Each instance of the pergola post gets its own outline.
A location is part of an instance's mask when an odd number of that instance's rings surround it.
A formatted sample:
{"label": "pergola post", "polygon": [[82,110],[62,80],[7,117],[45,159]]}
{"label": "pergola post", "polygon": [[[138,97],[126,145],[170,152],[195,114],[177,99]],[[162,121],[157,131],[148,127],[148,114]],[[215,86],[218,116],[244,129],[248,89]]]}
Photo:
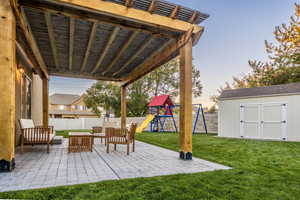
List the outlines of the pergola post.
{"label": "pergola post", "polygon": [[190,40],[180,50],[180,106],[180,158],[186,160],[192,160],[192,39],[188,39]]}
{"label": "pergola post", "polygon": [[42,80],[43,86],[43,90],[42,94],[43,93],[42,97],[43,105],[43,125],[44,127],[48,127],[48,121],[49,115],[48,117],[49,113],[48,111],[49,107],[48,101],[49,95],[48,87],[49,79],[48,81],[47,77],[43,76]]}
{"label": "pergola post", "polygon": [[15,78],[16,70],[16,24],[14,16],[9,0],[2,0],[0,4],[0,28],[1,26],[0,34],[0,65],[0,171],[10,171],[14,168],[15,162],[14,163],[15,149],[15,92],[16,82]]}
{"label": "pergola post", "polygon": [[127,113],[126,108],[126,86],[122,86],[121,89],[121,128],[123,131],[126,127],[126,117]]}

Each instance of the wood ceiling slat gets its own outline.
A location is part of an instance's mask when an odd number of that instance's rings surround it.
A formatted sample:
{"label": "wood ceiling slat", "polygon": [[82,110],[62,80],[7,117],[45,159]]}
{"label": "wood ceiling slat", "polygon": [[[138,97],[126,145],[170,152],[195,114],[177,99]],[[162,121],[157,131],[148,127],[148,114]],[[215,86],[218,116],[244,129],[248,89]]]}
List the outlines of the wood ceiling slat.
{"label": "wood ceiling slat", "polygon": [[126,69],[129,64],[145,50],[152,41],[154,39],[151,37],[149,37],[142,45],[136,53],[131,56],[128,60],[120,69],[116,71],[113,75],[114,76],[118,74],[124,70],[125,69]]}
{"label": "wood ceiling slat", "polygon": [[100,68],[103,61],[106,55],[117,35],[120,30],[120,28],[119,27],[115,27],[105,47],[103,53],[102,51],[101,55],[98,60],[97,63],[92,71],[93,74]]}
{"label": "wood ceiling slat", "polygon": [[69,70],[72,71],[73,63],[73,56],[74,46],[74,42],[75,26],[75,20],[74,18],[70,18],[69,23]]}
{"label": "wood ceiling slat", "polygon": [[140,33],[138,32],[133,32],[129,37],[127,41],[122,47],[114,59],[111,63],[105,70],[102,74],[104,75],[106,73],[112,68],[119,59],[129,46],[137,35]]}
{"label": "wood ceiling slat", "polygon": [[98,23],[97,25],[97,23],[93,23],[89,38],[88,43],[85,54],[84,59],[81,66],[80,71],[83,72],[86,66],[87,61],[90,53],[90,50],[92,46],[96,31]]}
{"label": "wood ceiling slat", "polygon": [[45,13],[45,18],[48,31],[48,34],[50,42],[52,52],[55,65],[56,68],[59,68],[58,56],[57,53],[56,42],[54,34],[52,21],[51,16],[52,15],[48,12]]}

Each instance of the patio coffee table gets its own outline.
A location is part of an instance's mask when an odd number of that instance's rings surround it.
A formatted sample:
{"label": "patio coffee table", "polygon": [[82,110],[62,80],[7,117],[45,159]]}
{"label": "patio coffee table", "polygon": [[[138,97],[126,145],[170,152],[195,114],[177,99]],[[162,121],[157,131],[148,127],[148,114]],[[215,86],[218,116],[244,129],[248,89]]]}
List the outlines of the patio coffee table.
{"label": "patio coffee table", "polygon": [[92,153],[92,148],[93,136],[91,133],[85,132],[70,132],[69,135],[69,141],[68,152],[80,152],[91,151]]}

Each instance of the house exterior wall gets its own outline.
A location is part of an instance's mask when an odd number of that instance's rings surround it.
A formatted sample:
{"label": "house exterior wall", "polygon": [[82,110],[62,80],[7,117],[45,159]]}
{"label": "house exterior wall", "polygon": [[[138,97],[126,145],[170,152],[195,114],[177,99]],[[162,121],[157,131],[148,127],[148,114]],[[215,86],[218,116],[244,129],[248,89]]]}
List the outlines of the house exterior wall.
{"label": "house exterior wall", "polygon": [[[25,64],[18,60],[18,69],[16,72],[16,91],[15,95],[16,101],[16,120],[15,139],[15,145],[19,145],[20,143],[21,129],[19,121],[20,119],[25,117],[24,110],[24,106],[22,106],[26,97],[26,95],[24,92],[24,79],[27,79],[31,81],[33,80],[33,74],[31,69]],[[33,89],[31,86],[31,91],[33,91]],[[31,101],[31,105],[32,107],[32,103]],[[31,115],[30,119],[32,117]]]}
{"label": "house exterior wall", "polygon": [[287,141],[300,141],[300,132],[299,134],[300,126],[299,120],[300,118],[300,95],[288,95],[286,96],[260,97],[253,98],[237,99],[225,100],[221,100],[218,105],[219,107],[219,111],[218,136],[225,137],[229,137],[240,138],[240,104],[248,104],[271,103],[287,103]]}

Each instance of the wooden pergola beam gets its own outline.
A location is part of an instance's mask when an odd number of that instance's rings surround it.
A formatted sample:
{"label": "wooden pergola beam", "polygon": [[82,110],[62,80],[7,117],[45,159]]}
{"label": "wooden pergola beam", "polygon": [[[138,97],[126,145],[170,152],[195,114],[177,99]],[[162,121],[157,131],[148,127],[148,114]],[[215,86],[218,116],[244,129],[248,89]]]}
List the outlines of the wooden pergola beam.
{"label": "wooden pergola beam", "polygon": [[9,0],[2,0],[0,4],[0,25],[1,29],[0,34],[0,67],[1,71],[0,76],[0,139],[0,171],[10,171],[13,169],[15,162],[14,163],[15,151],[15,133],[16,117],[15,119],[16,101],[15,103],[16,98],[15,94],[16,90],[16,71],[17,67],[16,62],[16,47],[15,43],[16,37],[16,23],[13,11],[10,5]]}
{"label": "wooden pergola beam", "polygon": [[126,127],[126,117],[127,113],[126,108],[126,86],[122,86],[121,89],[121,130],[124,130]]}
{"label": "wooden pergola beam", "polygon": [[190,19],[189,18],[189,23],[194,23],[197,16],[197,12],[195,10],[194,12]]}
{"label": "wooden pergola beam", "polygon": [[144,76],[158,67],[163,63],[173,54],[185,45],[188,40],[192,39],[192,34],[193,30],[192,29],[187,32],[187,33],[183,34],[179,40],[174,42],[172,41],[174,40],[170,40],[166,43],[161,48],[156,51],[147,59],[141,64],[132,72],[131,72],[129,76],[123,80],[126,82],[122,85],[126,86],[130,84]]}
{"label": "wooden pergola beam", "polygon": [[87,79],[96,80],[111,81],[120,82],[123,80],[120,78],[113,78],[105,76],[104,76],[97,74],[92,75],[89,73],[81,73],[65,72],[53,72],[49,71],[49,74],[52,76],[64,77],[77,78],[82,78]]}
{"label": "wooden pergola beam", "polygon": [[156,8],[156,0],[152,0],[149,6],[148,11],[148,12],[152,14],[155,10]]}
{"label": "wooden pergola beam", "polygon": [[118,33],[120,30],[120,28],[119,27],[115,27],[111,34],[109,39],[107,43],[104,48],[103,52],[101,52],[101,55],[98,60],[93,70],[92,69],[92,73],[94,73],[100,68],[103,61],[105,57],[113,42],[118,34]]}
{"label": "wooden pergola beam", "polygon": [[80,70],[82,72],[83,72],[86,66],[88,59],[91,49],[94,39],[98,23],[97,25],[97,23],[93,23],[89,38],[88,43],[85,54]]}
{"label": "wooden pergola beam", "polygon": [[177,16],[180,9],[180,6],[177,5],[173,10],[170,16],[172,19],[175,19]]}
{"label": "wooden pergola beam", "polygon": [[121,48],[113,60],[105,70],[102,74],[104,75],[106,73],[110,71],[108,70],[111,70],[116,63],[127,49],[135,38],[139,33],[140,32],[133,32],[128,38],[125,43]]}
{"label": "wooden pergola beam", "polygon": [[18,7],[16,0],[10,0],[10,4],[13,9],[13,10],[21,28],[23,31],[26,39],[29,45],[32,50],[33,54],[35,58],[38,63],[41,70],[44,74],[47,78],[48,77],[48,73],[46,65],[40,52],[35,39],[32,33],[32,31],[29,23],[28,22],[24,9],[19,10]]}
{"label": "wooden pergola beam", "polygon": [[192,39],[189,39],[186,43],[180,50],[180,114],[179,119],[180,123],[179,128],[180,126],[180,158],[186,160],[191,160],[192,158],[192,101]]}
{"label": "wooden pergola beam", "polygon": [[151,12],[140,10],[133,8],[129,8],[123,5],[118,4],[107,1],[91,0],[56,0],[56,3],[63,5],[69,6],[75,8],[79,8],[112,16],[120,18],[126,20],[130,20],[138,22],[144,24],[179,32],[186,32],[192,28],[193,28],[193,33],[197,33],[201,28],[200,26],[183,21],[175,19],[170,18],[170,17],[153,14]]}
{"label": "wooden pergola beam", "polygon": [[[66,9],[62,7],[53,7],[55,6],[50,7],[43,4],[39,2],[39,3],[28,1],[22,1],[22,6],[28,7],[30,8],[37,9],[43,12],[51,12],[52,14],[63,15],[67,17],[78,19],[82,19],[90,22],[97,23],[107,24],[109,25],[116,26],[133,31],[138,31],[143,32],[149,34],[153,34],[153,31],[152,31],[145,29],[141,29],[140,26],[138,27],[128,24],[124,25],[113,20],[108,18],[103,18],[102,16],[92,15],[91,15],[87,13],[83,14],[80,10],[70,9]],[[174,35],[166,33],[162,33],[158,30],[154,33],[157,37],[161,37],[174,38]]]}
{"label": "wooden pergola beam", "polygon": [[152,41],[154,39],[151,37],[149,37],[136,52],[136,53],[132,55],[122,67],[113,74],[113,76],[114,76],[121,72],[125,69],[127,68],[127,66],[135,60],[148,46]]}
{"label": "wooden pergola beam", "polygon": [[69,70],[72,71],[73,63],[73,56],[74,44],[75,28],[75,19],[73,18],[69,18],[70,22],[69,20]]}
{"label": "wooden pergola beam", "polygon": [[43,125],[45,128],[48,127],[49,123],[48,119],[49,117],[49,100],[48,102],[49,94],[49,79],[48,81],[47,77],[42,77],[42,94],[43,110]]}
{"label": "wooden pergola beam", "polygon": [[133,6],[133,2],[135,1],[132,0],[126,0],[125,2],[125,6],[128,7],[132,7]]}
{"label": "wooden pergola beam", "polygon": [[53,57],[56,69],[57,68],[59,68],[58,54],[57,53],[56,42],[54,34],[53,26],[51,16],[52,15],[48,12],[46,12],[45,15],[45,19],[47,27],[48,33],[49,38],[52,52]]}

